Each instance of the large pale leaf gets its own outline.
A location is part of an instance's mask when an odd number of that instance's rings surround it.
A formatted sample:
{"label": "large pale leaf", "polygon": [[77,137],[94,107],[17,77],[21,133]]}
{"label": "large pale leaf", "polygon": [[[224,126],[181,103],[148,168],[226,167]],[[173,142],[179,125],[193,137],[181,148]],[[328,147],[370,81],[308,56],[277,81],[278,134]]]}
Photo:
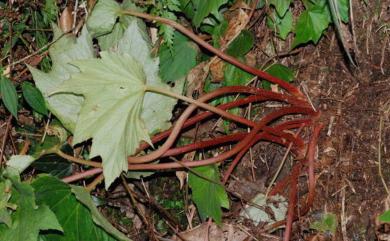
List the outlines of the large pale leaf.
{"label": "large pale leaf", "polygon": [[196,174],[191,172],[189,175],[189,185],[191,186],[192,194],[192,199],[195,203],[198,209],[201,219],[204,220],[208,217],[213,218],[216,223],[220,225],[222,218],[222,212],[221,208],[229,208],[229,202],[227,194],[222,184],[216,184],[220,182],[218,169],[216,165],[210,165],[208,166],[198,167],[193,169]]}
{"label": "large pale leaf", "polygon": [[0,241],[34,241],[38,240],[38,235],[40,230],[52,230],[63,231],[55,215],[46,204],[36,203],[35,198],[34,190],[29,184],[23,183],[17,180],[12,180],[12,187],[11,191],[12,195],[10,202],[16,204],[16,210],[11,214],[12,224],[9,228],[4,224],[0,224]]}
{"label": "large pale leaf", "polygon": [[[110,234],[97,223],[95,223],[90,209],[81,202],[77,200],[75,195],[73,194],[70,186],[53,177],[44,175],[37,178],[32,184],[35,190],[37,202],[39,204],[43,204],[48,205],[53,212],[54,212],[63,228],[63,233],[53,232],[47,232],[43,235],[41,235],[42,240],[53,241],[81,241],[96,240],[100,241],[129,240],[122,235],[115,235],[120,232],[116,231],[115,233],[110,232]],[[114,239],[113,234],[118,239]]]}
{"label": "large pale leaf", "polygon": [[90,157],[102,156],[106,188],[119,176],[121,172],[127,170],[127,156],[133,154],[141,141],[145,141],[150,142],[148,132],[141,118],[141,113],[145,90],[145,83],[146,79],[141,65],[133,58],[127,54],[123,55],[116,53],[101,52],[101,59],[93,59],[75,62],[74,64],[80,68],[80,73],[73,75],[71,79],[67,81],[57,89],[57,92],[67,92],[79,94],[84,96],[85,100],[81,109],[74,134],[73,144],[80,143],[93,137],[93,142]]}
{"label": "large pale leaf", "polygon": [[[58,86],[70,78],[70,75],[79,71],[76,67],[69,64],[68,63],[75,60],[86,59],[94,57],[94,52],[92,44],[92,40],[86,28],[84,28],[79,38],[77,38],[72,35],[66,35],[61,38],[50,47],[49,53],[53,63],[53,69],[48,73],[29,67],[37,87],[42,93],[45,99],[48,108],[62,123],[67,129],[73,132],[75,127],[75,126],[83,99],[81,96],[77,96],[70,94],[61,94],[50,96],[48,95],[56,90]],[[59,38],[62,34],[61,30],[55,25],[53,25],[54,39]]]}
{"label": "large pale leaf", "polygon": [[256,204],[256,206],[252,206],[248,205],[246,208],[241,211],[240,216],[246,218],[251,219],[255,225],[258,225],[260,222],[270,224],[283,220],[286,216],[288,204],[283,196],[276,195],[268,198],[263,194],[259,192],[250,202]]}
{"label": "large pale leaf", "polygon": [[90,30],[92,35],[96,37],[107,33],[112,30],[117,18],[120,14],[120,10],[121,10],[120,6],[116,1],[112,0],[98,0],[87,22],[88,29]]}
{"label": "large pale leaf", "polygon": [[[123,37],[119,42],[117,47],[117,51],[122,54],[128,54],[135,58],[142,65],[146,78],[147,85],[152,85],[167,89],[170,87],[162,82],[159,76],[159,59],[150,57],[151,47],[150,39],[147,34],[145,25],[141,20],[133,19],[126,30]],[[152,134],[168,129],[171,125],[170,119],[172,118],[172,111],[178,100],[158,94],[147,92],[145,95],[141,117],[144,121],[149,133]],[[175,85],[171,90],[174,92],[181,94],[184,84],[184,79],[175,80]]]}

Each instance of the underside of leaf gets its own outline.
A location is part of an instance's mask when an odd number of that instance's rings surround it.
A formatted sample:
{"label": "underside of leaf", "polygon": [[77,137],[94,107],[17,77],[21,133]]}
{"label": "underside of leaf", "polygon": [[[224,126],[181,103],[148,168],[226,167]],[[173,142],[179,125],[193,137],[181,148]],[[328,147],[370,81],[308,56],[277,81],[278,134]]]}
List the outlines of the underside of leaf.
{"label": "underside of leaf", "polygon": [[101,59],[93,59],[74,62],[73,64],[80,68],[80,73],[73,75],[71,79],[63,84],[56,92],[68,92],[85,96],[85,100],[81,109],[74,135],[74,144],[80,143],[93,137],[92,149],[90,155],[92,157],[101,156],[103,160],[103,166],[105,179],[105,183],[107,188],[121,172],[127,170],[127,156],[133,154],[141,141],[145,141],[150,142],[148,132],[141,117],[141,113],[145,91],[145,75],[141,65],[133,58],[127,54],[122,55],[115,53],[101,52]]}

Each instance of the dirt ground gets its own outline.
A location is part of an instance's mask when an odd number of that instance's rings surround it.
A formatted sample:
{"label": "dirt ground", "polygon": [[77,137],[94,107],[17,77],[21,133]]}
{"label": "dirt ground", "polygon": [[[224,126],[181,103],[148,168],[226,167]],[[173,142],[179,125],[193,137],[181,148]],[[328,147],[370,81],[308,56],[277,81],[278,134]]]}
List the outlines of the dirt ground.
{"label": "dirt ground", "polygon": [[[354,68],[348,68],[332,32],[314,49],[308,49],[294,57],[294,62],[300,64],[298,79],[312,101],[314,106],[322,111],[322,119],[325,124],[318,145],[317,188],[314,206],[309,214],[296,223],[296,230],[294,240],[303,240],[306,223],[318,213],[331,212],[337,214],[339,223],[337,234],[332,240],[390,240],[390,236],[386,236],[382,233],[390,230],[376,221],[376,217],[389,208],[388,201],[388,194],[383,184],[379,173],[378,162],[381,158],[383,178],[385,183],[390,184],[390,125],[389,118],[390,84],[390,43],[389,39],[390,9],[390,1],[371,1],[366,7],[362,1],[352,1],[354,18],[352,22],[356,45],[351,40],[358,67]],[[384,126],[379,128],[381,119]]]}

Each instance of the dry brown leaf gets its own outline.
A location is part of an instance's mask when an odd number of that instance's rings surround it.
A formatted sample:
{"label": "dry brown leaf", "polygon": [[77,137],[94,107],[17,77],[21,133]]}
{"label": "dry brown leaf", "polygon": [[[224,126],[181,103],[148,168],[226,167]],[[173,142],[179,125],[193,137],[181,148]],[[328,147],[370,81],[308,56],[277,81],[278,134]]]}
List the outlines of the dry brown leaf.
{"label": "dry brown leaf", "polygon": [[61,30],[65,33],[66,33],[72,30],[73,24],[73,18],[71,9],[69,7],[65,7],[65,8],[61,14],[59,21],[59,25]]}
{"label": "dry brown leaf", "polygon": [[87,6],[88,12],[91,12],[96,3],[96,0],[87,0]]}
{"label": "dry brown leaf", "polygon": [[203,86],[205,77],[208,72],[208,67],[206,62],[202,62],[196,66],[192,69],[191,70],[187,76],[187,81],[188,85],[186,95],[190,97],[192,97],[193,93],[199,93],[199,95],[203,95]]}
{"label": "dry brown leaf", "polygon": [[221,42],[221,47],[224,49],[232,39],[234,39],[246,26],[249,20],[249,15],[242,9],[233,10],[230,16],[228,16],[228,27],[224,36]]}
{"label": "dry brown leaf", "polygon": [[224,66],[225,66],[224,62],[220,59],[218,58],[210,64],[210,73],[212,78],[212,82],[217,83],[223,81],[224,77]]}

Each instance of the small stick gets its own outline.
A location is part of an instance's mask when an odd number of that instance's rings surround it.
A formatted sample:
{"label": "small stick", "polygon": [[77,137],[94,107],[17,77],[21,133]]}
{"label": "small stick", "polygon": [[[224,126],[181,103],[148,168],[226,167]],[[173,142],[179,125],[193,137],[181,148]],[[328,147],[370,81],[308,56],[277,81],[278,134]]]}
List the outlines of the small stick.
{"label": "small stick", "polygon": [[0,168],[4,165],[3,160],[5,149],[6,144],[7,140],[8,134],[11,128],[12,115],[9,115],[8,119],[7,120],[6,129],[3,135],[2,143],[1,147],[0,162]]}
{"label": "small stick", "polygon": [[104,179],[104,175],[102,174],[100,174],[97,178],[93,179],[95,180],[89,184],[86,188],[87,191],[90,192],[95,189],[97,185],[101,183]]}

